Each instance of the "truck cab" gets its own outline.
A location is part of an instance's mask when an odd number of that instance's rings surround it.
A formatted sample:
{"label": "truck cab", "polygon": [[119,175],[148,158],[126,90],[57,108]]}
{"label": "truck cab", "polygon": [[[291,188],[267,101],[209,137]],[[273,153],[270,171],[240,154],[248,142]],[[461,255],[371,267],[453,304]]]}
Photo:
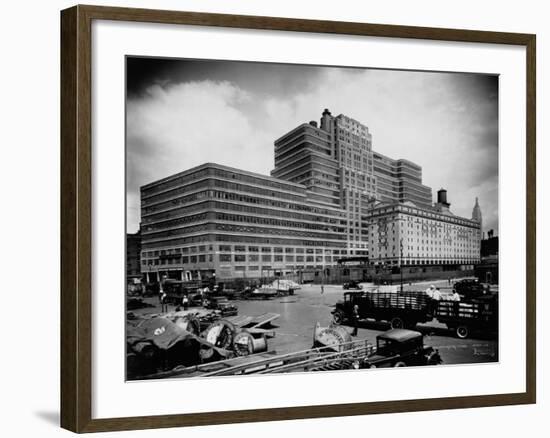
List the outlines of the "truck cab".
{"label": "truck cab", "polygon": [[363,300],[364,294],[360,291],[352,291],[348,292],[345,292],[342,300],[337,301],[335,308],[332,312],[333,316],[333,321],[337,324],[343,324],[349,320],[353,310],[354,305],[357,304],[359,305],[360,318],[361,316],[361,310],[364,299]]}

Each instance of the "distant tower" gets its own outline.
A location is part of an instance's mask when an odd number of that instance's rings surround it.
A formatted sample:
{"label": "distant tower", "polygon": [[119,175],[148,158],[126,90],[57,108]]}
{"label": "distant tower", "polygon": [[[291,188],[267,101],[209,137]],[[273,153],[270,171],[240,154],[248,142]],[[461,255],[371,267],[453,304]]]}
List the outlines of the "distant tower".
{"label": "distant tower", "polygon": [[482,229],[482,213],[478,202],[478,198],[476,196],[475,204],[472,213],[472,220],[473,220],[480,223],[480,229]]}

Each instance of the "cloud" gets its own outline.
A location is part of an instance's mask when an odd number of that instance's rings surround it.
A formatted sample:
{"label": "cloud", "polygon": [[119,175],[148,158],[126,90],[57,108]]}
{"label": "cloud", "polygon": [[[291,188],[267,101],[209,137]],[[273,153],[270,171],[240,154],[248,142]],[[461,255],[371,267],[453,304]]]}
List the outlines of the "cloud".
{"label": "cloud", "polygon": [[250,96],[244,91],[226,82],[215,83],[206,81],[199,83],[191,83],[162,86],[158,84],[149,88],[143,96],[130,99],[127,106],[127,173],[128,230],[137,229],[139,218],[134,212],[139,211],[139,187],[144,184],[191,167],[210,161],[221,163],[231,166],[251,168],[247,163],[254,163],[258,170],[266,171],[269,159],[256,144],[270,141],[250,124],[246,116],[239,110],[239,106],[249,102]]}
{"label": "cloud", "polygon": [[[372,70],[352,70],[335,68],[317,71],[305,88],[288,86],[294,93],[258,93],[261,80],[256,78],[254,87],[246,88],[243,82],[198,80],[181,83],[170,82],[153,84],[143,92],[130,98],[127,105],[128,231],[137,229],[139,218],[139,186],[205,162],[213,162],[266,174],[273,168],[273,141],[299,124],[318,119],[323,109],[330,108],[334,115],[343,113],[367,125],[373,135],[373,149],[394,158],[405,158],[422,165],[424,182],[436,191],[441,187],[446,187],[454,213],[470,218],[476,195],[480,200],[486,226],[498,230],[497,161],[498,126],[496,96],[492,81],[468,75]],[[292,75],[286,75],[285,80],[292,81]]]}

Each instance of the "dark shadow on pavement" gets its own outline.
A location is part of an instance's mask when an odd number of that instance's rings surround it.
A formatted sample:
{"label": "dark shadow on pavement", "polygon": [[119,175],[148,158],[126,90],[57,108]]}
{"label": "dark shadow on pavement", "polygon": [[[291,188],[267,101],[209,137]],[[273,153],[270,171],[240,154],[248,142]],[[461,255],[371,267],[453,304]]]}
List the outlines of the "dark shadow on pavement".
{"label": "dark shadow on pavement", "polygon": [[[444,327],[436,327],[420,324],[411,329],[421,332],[424,336],[436,336],[456,338],[454,331]],[[358,324],[358,328],[380,331],[386,331],[391,328],[389,323],[370,320],[361,320]],[[494,333],[488,332],[473,331],[469,337],[470,339],[489,340],[497,340],[498,336]],[[343,325],[351,327],[350,323],[346,321]]]}
{"label": "dark shadow on pavement", "polygon": [[[425,335],[430,336],[437,336],[446,337],[457,338],[454,331],[447,328],[435,327],[428,326],[422,325],[417,325],[415,329]],[[492,340],[490,341],[498,340],[497,334],[490,331],[484,332],[477,330],[472,330],[470,334],[467,339],[476,340]]]}
{"label": "dark shadow on pavement", "polygon": [[359,321],[359,328],[369,329],[374,330],[382,331],[386,331],[390,329],[390,327],[389,323],[370,320],[361,320],[363,321]]}

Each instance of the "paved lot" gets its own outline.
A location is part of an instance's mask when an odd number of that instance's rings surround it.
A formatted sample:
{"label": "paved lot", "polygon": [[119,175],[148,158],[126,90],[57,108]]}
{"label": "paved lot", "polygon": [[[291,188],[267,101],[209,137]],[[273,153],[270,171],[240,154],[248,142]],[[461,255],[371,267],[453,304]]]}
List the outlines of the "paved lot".
{"label": "paved lot", "polygon": [[[317,322],[324,327],[329,325],[332,319],[331,311],[336,302],[343,297],[343,291],[341,286],[326,285],[322,294],[320,285],[303,285],[302,289],[298,290],[295,295],[264,300],[235,301],[239,309],[239,315],[257,315],[267,312],[272,312],[280,314],[280,318],[273,322],[278,326],[275,338],[269,340],[268,344],[269,350],[274,350],[280,354],[312,348],[314,328]],[[498,342],[490,336],[483,339],[459,339],[447,330],[445,326],[436,322],[432,322],[428,324],[419,324],[416,328],[425,334],[425,344],[439,348],[444,364],[478,363],[498,360]],[[357,339],[367,339],[374,343],[376,336],[389,328],[387,324],[368,322],[361,323]],[[431,283],[442,288],[449,285],[446,281],[407,286],[406,289],[420,290],[426,289]],[[158,307],[143,309],[138,313],[151,313],[160,311]],[[155,298],[148,301],[157,304]]]}
{"label": "paved lot", "polygon": [[[266,301],[238,301],[239,314],[248,314],[253,315],[265,312],[271,312],[280,313],[280,317],[276,322],[279,326],[276,337],[270,341],[269,347],[274,349],[280,354],[312,347],[314,327],[318,321],[322,327],[328,326],[332,319],[331,311],[338,300],[342,298],[343,292],[341,286],[325,286],[323,295],[319,285],[305,285],[293,296],[284,297]],[[435,322],[428,324],[419,324],[416,328],[426,335],[424,343],[439,348],[445,364],[474,363],[493,361],[497,360],[497,341],[491,338],[481,339],[459,339],[447,330],[446,326]],[[357,339],[367,339],[374,343],[377,335],[389,329],[388,324],[365,321],[360,326]]]}

